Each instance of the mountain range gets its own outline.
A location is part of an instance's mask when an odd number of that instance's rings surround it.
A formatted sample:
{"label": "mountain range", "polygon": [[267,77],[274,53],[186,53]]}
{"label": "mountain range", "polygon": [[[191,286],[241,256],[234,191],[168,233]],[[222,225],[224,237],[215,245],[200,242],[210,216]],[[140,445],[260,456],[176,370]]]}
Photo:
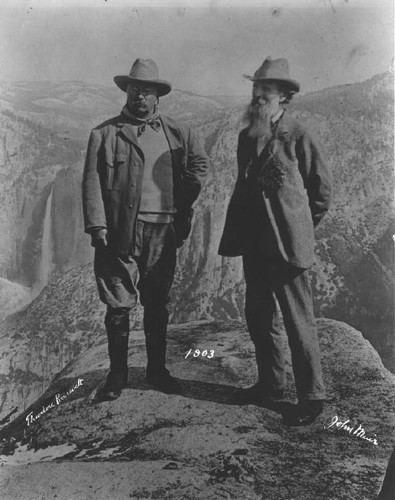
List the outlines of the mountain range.
{"label": "mountain range", "polygon": [[[97,296],[92,269],[92,250],[82,228],[81,181],[85,151],[90,128],[119,112],[124,103],[124,96],[118,89],[75,82],[0,84],[0,178],[2,183],[0,225],[0,290],[4,291],[0,297],[7,313],[0,325],[1,365],[1,413],[25,409],[41,395],[53,378],[81,349],[93,347],[104,334],[102,322],[104,309]],[[334,206],[317,230],[316,263],[312,271],[316,315],[343,321],[360,330],[378,352],[387,368],[394,371],[395,355],[393,328],[393,162],[393,74],[386,73],[361,83],[333,88],[295,98],[287,111],[314,128],[322,143],[332,171],[334,186]],[[178,254],[178,267],[172,292],[171,323],[176,324],[194,321],[243,320],[244,283],[240,258],[221,258],[217,253],[227,205],[236,179],[236,149],[242,111],[248,99],[233,97],[204,97],[176,90],[160,101],[161,112],[187,122],[200,132],[210,158],[210,169],[207,182],[196,206],[191,236]],[[138,307],[131,318],[134,328],[141,327],[141,311]]]}

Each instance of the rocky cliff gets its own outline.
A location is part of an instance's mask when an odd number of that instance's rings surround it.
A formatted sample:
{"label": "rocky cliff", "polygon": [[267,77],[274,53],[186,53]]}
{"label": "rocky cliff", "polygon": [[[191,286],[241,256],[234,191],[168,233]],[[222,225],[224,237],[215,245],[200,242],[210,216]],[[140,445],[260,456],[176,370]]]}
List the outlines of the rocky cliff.
{"label": "rocky cliff", "polygon": [[[245,326],[237,322],[203,322],[173,326],[169,334],[168,364],[172,373],[180,379],[183,395],[166,395],[149,388],[144,379],[145,356],[143,331],[134,330],[130,338],[129,384],[117,401],[100,403],[95,400],[96,389],[104,380],[108,365],[106,339],[102,330],[92,339],[81,316],[78,320],[81,332],[87,334],[74,357],[56,377],[48,389],[18,418],[0,431],[0,482],[3,499],[104,499],[219,500],[224,498],[239,500],[374,500],[379,490],[394,442],[394,376],[385,369],[377,353],[358,331],[340,322],[320,318],[318,325],[328,399],[324,413],[312,425],[305,428],[290,428],[283,425],[281,415],[290,410],[296,398],[288,355],[288,388],[283,402],[271,407],[230,405],[229,398],[235,388],[253,383],[256,377],[254,356]],[[186,357],[189,349],[214,350],[213,357]]]}
{"label": "rocky cliff", "polygon": [[[94,344],[96,333],[102,332],[102,308],[96,294],[91,265],[92,253],[87,236],[83,235],[80,190],[84,151],[90,127],[119,111],[124,97],[115,89],[69,82],[59,83],[1,85],[0,122],[3,140],[0,149],[0,174],[4,183],[0,194],[3,210],[0,219],[0,276],[31,286],[37,295],[49,279],[48,284],[30,306],[0,323],[2,394],[1,415],[16,408],[24,409],[44,391],[56,373],[83,348]],[[388,124],[393,93],[392,75],[386,74],[354,86],[345,86],[299,97],[288,110],[314,127],[324,145],[333,174],[335,199],[332,210],[317,231],[317,262],[312,274],[317,314],[345,321],[359,328],[379,352],[387,367],[394,369],[392,220],[393,214],[392,128]],[[217,254],[227,204],[235,182],[237,134],[241,126],[239,119],[241,112],[237,99],[219,101],[175,91],[160,102],[163,112],[183,118],[200,130],[211,160],[207,183],[197,204],[191,237],[178,254],[178,267],[172,294],[172,321],[241,319],[243,315],[244,286],[240,259],[221,258]],[[141,310],[133,316],[138,325]]]}
{"label": "rocky cliff", "polygon": [[82,350],[94,345],[99,334],[103,334],[102,309],[99,304],[91,265],[87,264],[55,275],[39,296],[23,310],[7,317],[1,325],[0,342],[2,346],[0,368],[1,412],[2,416],[16,408],[18,412],[22,411],[45,391],[53,377],[72,359]]}

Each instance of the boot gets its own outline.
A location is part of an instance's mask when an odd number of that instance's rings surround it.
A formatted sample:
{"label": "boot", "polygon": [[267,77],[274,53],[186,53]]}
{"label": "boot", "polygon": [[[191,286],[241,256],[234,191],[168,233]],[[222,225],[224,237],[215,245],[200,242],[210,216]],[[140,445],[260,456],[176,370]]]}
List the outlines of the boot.
{"label": "boot", "polygon": [[168,317],[167,309],[164,309],[159,312],[154,310],[148,311],[144,310],[144,327],[146,340],[147,360],[146,378],[147,382],[163,392],[168,393],[181,393],[181,388],[179,382],[175,378],[171,376],[165,366],[167,341],[166,340]]}
{"label": "boot", "polygon": [[113,400],[118,398],[121,394],[121,390],[127,386],[128,370],[127,362],[128,356],[129,324],[129,309],[125,308],[111,309],[109,308],[105,319],[105,323],[107,331],[108,341],[108,349],[110,361],[110,371],[107,377],[104,387],[100,390],[98,395],[100,400]]}

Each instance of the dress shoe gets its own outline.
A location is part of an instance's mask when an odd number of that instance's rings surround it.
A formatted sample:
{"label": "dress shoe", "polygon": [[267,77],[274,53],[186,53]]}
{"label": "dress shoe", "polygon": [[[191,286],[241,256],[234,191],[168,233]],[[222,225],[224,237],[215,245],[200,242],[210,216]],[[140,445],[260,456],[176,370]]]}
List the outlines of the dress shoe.
{"label": "dress shoe", "polygon": [[155,376],[146,376],[147,383],[153,386],[162,392],[169,394],[179,394],[182,392],[180,383],[177,379],[173,377],[169,374],[166,374],[161,377]]}
{"label": "dress shoe", "polygon": [[299,402],[294,413],[284,418],[284,422],[288,425],[293,426],[303,426],[311,424],[323,411],[324,404],[323,400],[304,400]]}
{"label": "dress shoe", "polygon": [[244,389],[239,389],[234,392],[231,397],[231,402],[241,405],[244,404],[256,404],[263,403],[269,401],[273,402],[278,401],[282,399],[284,395],[284,389],[268,389],[264,387],[260,383],[256,383],[256,384],[248,388]]}

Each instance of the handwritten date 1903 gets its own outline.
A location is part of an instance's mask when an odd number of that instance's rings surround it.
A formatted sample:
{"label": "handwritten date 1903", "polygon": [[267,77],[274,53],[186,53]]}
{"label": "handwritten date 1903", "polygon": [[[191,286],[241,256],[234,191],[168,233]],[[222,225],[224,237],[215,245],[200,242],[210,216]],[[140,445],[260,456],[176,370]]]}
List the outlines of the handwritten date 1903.
{"label": "handwritten date 1903", "polygon": [[[214,350],[206,350],[200,351],[199,349],[195,349],[195,350],[193,353],[193,357],[197,357],[199,356],[206,357],[209,359],[214,357]],[[190,349],[185,357],[185,360],[191,354],[192,350],[193,349]]]}

